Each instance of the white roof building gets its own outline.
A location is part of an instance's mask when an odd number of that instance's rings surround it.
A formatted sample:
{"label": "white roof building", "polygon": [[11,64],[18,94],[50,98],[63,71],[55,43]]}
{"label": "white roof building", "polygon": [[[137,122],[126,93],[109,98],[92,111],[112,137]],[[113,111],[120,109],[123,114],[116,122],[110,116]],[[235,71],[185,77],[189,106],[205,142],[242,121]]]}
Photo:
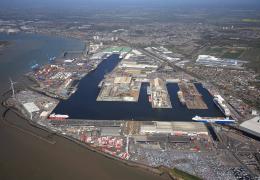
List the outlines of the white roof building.
{"label": "white roof building", "polygon": [[204,55],[199,55],[196,61],[198,62],[203,60],[204,62],[204,60],[209,61],[218,61],[221,59],[214,57],[216,56]]}
{"label": "white roof building", "polygon": [[26,110],[30,113],[36,112],[40,110],[35,104],[34,102],[27,102],[29,103],[24,103],[23,105]]}
{"label": "white roof building", "polygon": [[208,130],[204,123],[190,122],[160,122],[156,121],[152,123],[154,124],[144,125],[144,124],[140,126],[140,133],[141,135],[148,134],[163,134],[182,135],[190,135],[203,134],[208,135]]}
{"label": "white roof building", "polygon": [[156,126],[154,125],[141,125],[140,130],[140,134],[152,133],[156,133]]}
{"label": "white roof building", "polygon": [[257,116],[240,124],[240,129],[245,131],[258,137],[260,137],[260,116]]}
{"label": "white roof building", "polygon": [[44,111],[40,114],[40,117],[46,117],[50,114],[48,113],[50,112]]}

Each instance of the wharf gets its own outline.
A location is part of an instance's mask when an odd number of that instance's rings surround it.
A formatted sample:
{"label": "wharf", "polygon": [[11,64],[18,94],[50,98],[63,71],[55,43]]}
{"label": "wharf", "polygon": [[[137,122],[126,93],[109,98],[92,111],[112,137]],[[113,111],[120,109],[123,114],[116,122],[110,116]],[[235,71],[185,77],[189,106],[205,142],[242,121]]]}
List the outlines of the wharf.
{"label": "wharf", "polygon": [[129,76],[124,76],[126,77],[116,77],[108,78],[100,83],[101,89],[99,94],[97,98],[97,101],[114,101],[137,102],[138,100],[141,86],[141,82],[139,82],[131,79],[133,78]]}
{"label": "wharf", "polygon": [[181,82],[179,83],[178,84],[179,88],[183,95],[183,97],[185,101],[185,103],[188,109],[209,109],[203,100],[202,96],[198,91],[193,83]]}
{"label": "wharf", "polygon": [[103,127],[120,127],[121,125],[124,121],[114,120],[96,120],[78,119],[67,119],[63,120],[51,120],[50,123],[55,126],[65,125],[72,126],[86,126]]}
{"label": "wharf", "polygon": [[165,83],[165,81],[160,78],[156,78],[150,81],[151,100],[151,103],[153,108],[172,108],[172,105],[170,99]]}

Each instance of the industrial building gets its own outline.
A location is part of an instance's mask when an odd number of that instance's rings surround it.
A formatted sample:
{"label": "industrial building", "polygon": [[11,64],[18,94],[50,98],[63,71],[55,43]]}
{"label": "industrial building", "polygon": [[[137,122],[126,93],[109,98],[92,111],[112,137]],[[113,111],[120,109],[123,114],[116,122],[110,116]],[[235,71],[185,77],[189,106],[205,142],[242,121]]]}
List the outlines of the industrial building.
{"label": "industrial building", "polygon": [[162,134],[181,135],[197,135],[201,134],[208,135],[208,130],[204,124],[203,123],[191,122],[156,122],[158,121],[148,124],[142,124],[140,127],[140,133],[141,135],[150,134]]}
{"label": "industrial building", "polygon": [[257,116],[240,124],[240,129],[254,135],[258,137],[260,137],[260,116]]}
{"label": "industrial building", "polygon": [[37,112],[40,110],[35,104],[34,102],[27,102],[29,103],[24,103],[23,105],[24,107],[27,111],[28,112],[30,113]]}
{"label": "industrial building", "polygon": [[196,61],[196,64],[206,66],[215,67],[219,67],[236,68],[241,68],[241,66],[247,61],[242,61],[234,59],[226,59],[218,58],[214,56],[206,55],[199,55]]}
{"label": "industrial building", "polygon": [[100,130],[101,136],[120,136],[121,128],[119,127],[102,127]]}
{"label": "industrial building", "polygon": [[150,81],[151,93],[151,99],[152,107],[155,108],[172,108],[172,107],[169,95],[167,90],[166,85],[164,80],[160,78],[156,78]]}
{"label": "industrial building", "polygon": [[132,79],[132,78],[128,76],[123,76],[125,77],[115,77],[114,82],[116,84],[130,84]]}

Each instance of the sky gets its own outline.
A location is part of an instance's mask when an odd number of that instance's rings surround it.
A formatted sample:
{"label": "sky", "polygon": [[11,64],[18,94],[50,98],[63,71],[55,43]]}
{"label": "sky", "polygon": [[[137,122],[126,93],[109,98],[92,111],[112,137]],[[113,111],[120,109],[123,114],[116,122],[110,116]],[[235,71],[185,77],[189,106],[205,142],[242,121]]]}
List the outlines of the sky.
{"label": "sky", "polygon": [[107,7],[111,8],[114,6],[124,6],[147,7],[184,7],[182,6],[192,7],[242,7],[240,8],[247,7],[251,7],[260,8],[260,0],[0,0],[0,6],[5,8],[9,7],[14,8],[29,8],[40,7],[44,8],[48,7],[57,8],[76,8],[89,7],[87,8],[96,7]]}

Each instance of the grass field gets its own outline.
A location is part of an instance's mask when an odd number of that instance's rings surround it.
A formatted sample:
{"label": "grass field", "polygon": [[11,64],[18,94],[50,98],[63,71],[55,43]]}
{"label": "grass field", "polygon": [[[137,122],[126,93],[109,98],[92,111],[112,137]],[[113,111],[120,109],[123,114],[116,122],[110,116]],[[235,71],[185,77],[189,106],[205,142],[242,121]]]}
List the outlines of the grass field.
{"label": "grass field", "polygon": [[260,23],[260,19],[253,19],[249,18],[245,18],[241,20],[242,22],[253,23]]}
{"label": "grass field", "polygon": [[235,50],[229,50],[222,55],[221,57],[224,58],[239,59],[239,58],[244,51],[243,49],[237,49]]}
{"label": "grass field", "polygon": [[222,47],[215,46],[208,49],[208,51],[212,53],[221,53],[226,49]]}
{"label": "grass field", "polygon": [[200,180],[202,179],[198,177],[187,173],[178,169],[174,168],[169,172],[173,175],[173,176],[184,180]]}
{"label": "grass field", "polygon": [[158,168],[161,169],[159,170],[170,175],[173,179],[180,180],[202,180],[202,179],[198,177],[183,171],[176,168],[171,169],[167,167],[162,166]]}
{"label": "grass field", "polygon": [[216,46],[212,46],[214,47],[207,48],[204,53],[210,55],[212,55],[218,57],[224,58],[239,59],[239,58],[244,51],[246,49],[240,48],[223,47]]}
{"label": "grass field", "polygon": [[241,59],[249,61],[250,62],[246,64],[247,67],[254,70],[255,71],[257,72],[255,73],[260,73],[260,48],[251,48],[247,50],[242,54]]}

